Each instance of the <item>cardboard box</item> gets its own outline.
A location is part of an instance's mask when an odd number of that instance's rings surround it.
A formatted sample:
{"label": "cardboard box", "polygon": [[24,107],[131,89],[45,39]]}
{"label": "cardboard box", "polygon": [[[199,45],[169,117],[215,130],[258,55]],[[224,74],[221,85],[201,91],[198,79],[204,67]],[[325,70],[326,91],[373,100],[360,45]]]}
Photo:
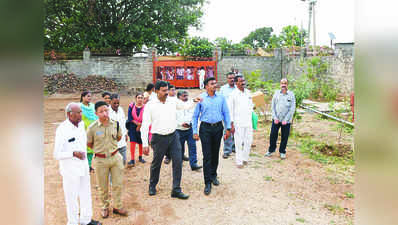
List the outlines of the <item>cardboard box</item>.
{"label": "cardboard box", "polygon": [[252,99],[253,103],[256,107],[257,108],[264,108],[266,104],[264,92],[263,94],[261,91],[258,91],[252,94]]}

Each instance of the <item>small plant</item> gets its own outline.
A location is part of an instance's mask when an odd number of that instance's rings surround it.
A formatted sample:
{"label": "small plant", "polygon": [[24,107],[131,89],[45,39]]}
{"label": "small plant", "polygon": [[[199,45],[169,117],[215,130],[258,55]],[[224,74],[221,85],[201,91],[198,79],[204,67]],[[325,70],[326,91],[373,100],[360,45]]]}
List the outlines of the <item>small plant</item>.
{"label": "small plant", "polygon": [[267,181],[274,181],[272,177],[273,176],[266,176],[263,178]]}
{"label": "small plant", "polygon": [[324,207],[333,213],[334,215],[342,213],[344,210],[344,209],[337,205],[324,204]]}
{"label": "small plant", "polygon": [[305,223],[305,219],[303,218],[297,218],[296,221],[303,223]]}
{"label": "small plant", "polygon": [[349,192],[346,192],[345,195],[347,198],[354,198],[354,194]]}

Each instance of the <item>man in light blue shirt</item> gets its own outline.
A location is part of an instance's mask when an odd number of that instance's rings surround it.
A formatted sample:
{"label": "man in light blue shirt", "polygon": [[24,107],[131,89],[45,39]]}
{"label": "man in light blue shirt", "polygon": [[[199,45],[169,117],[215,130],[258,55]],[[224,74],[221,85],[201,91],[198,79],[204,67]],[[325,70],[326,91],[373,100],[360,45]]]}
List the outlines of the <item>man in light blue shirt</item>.
{"label": "man in light blue shirt", "polygon": [[[224,127],[223,126],[223,122],[227,129],[225,133],[224,139],[227,139],[230,135],[231,124],[230,119],[229,111],[226,100],[223,96],[216,92],[216,87],[217,83],[214,77],[209,77],[204,82],[207,92],[201,94],[202,101],[198,103],[195,109],[192,120],[192,125],[194,137],[195,140],[201,140],[203,156],[203,167],[205,187],[204,192],[207,195],[211,193],[211,184],[218,185],[220,184],[217,178],[217,170],[219,159],[219,155],[220,145],[223,134]],[[201,123],[198,136],[198,119],[200,118]]]}
{"label": "man in light blue shirt", "polygon": [[290,125],[292,121],[295,110],[295,98],[294,93],[288,90],[288,80],[284,77],[280,82],[281,90],[278,90],[274,93],[271,106],[272,110],[272,123],[270,135],[270,144],[268,152],[264,155],[270,157],[274,153],[276,149],[276,145],[278,137],[279,128],[281,128],[281,141],[279,149],[280,156],[281,160],[286,158],[286,147],[290,131]]}
{"label": "man in light blue shirt", "polygon": [[[227,84],[223,85],[220,89],[220,91],[219,93],[224,96],[227,102],[228,102],[229,97],[230,95],[236,88],[234,81],[235,75],[233,72],[229,72],[226,76],[227,76]],[[235,147],[233,134],[231,133],[230,137],[228,139],[224,140],[224,151],[223,158],[228,158],[232,152],[235,152]]]}

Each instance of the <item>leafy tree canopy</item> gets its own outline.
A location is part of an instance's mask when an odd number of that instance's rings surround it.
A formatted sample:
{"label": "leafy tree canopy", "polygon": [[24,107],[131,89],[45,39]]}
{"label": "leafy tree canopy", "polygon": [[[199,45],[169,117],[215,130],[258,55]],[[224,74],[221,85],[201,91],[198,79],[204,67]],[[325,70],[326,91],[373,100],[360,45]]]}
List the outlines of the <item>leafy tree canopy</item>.
{"label": "leafy tree canopy", "polygon": [[66,52],[73,51],[82,51],[87,45],[90,49],[101,50],[111,50],[118,49],[129,52],[137,52],[141,51],[143,46],[151,47],[155,47],[161,55],[170,52],[175,52],[182,41],[186,38],[189,27],[200,27],[200,19],[203,14],[202,8],[205,0],[44,0],[44,8],[45,12],[44,25],[44,42],[45,50],[49,50],[53,49]]}

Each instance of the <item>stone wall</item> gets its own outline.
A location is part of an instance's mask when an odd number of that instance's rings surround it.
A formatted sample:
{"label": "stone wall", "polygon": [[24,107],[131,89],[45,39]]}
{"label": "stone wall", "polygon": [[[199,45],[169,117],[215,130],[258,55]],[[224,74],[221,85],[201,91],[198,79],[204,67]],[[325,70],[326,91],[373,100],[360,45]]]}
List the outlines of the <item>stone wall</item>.
{"label": "stone wall", "polygon": [[[277,55],[274,57],[246,56],[242,57],[238,56],[224,57],[218,62],[218,79],[221,84],[226,83],[226,75],[233,68],[238,69],[241,74],[246,74],[256,70],[261,70],[262,74],[262,79],[265,81],[270,79],[277,82],[283,77],[289,75],[295,77],[302,75],[305,71],[305,62],[297,56],[291,57],[284,56],[282,60],[280,56]],[[347,95],[352,92],[354,88],[354,64],[353,57],[348,55],[340,55],[338,56],[322,56],[320,60],[327,62],[329,66],[327,72],[327,76],[339,83],[340,90]]]}
{"label": "stone wall", "polygon": [[[84,60],[70,60],[50,62],[46,61],[44,65],[44,73],[48,75],[65,72],[69,73],[73,73],[80,77],[84,77],[91,74],[100,75],[113,79],[117,82],[130,88],[141,88],[146,86],[146,84],[153,81],[152,75],[153,71],[152,57],[129,57],[125,56],[99,57],[95,57],[85,54]],[[303,72],[303,63],[300,57],[281,56],[279,52],[275,50],[275,56],[270,57],[254,56],[221,56],[220,51],[218,54],[218,80],[221,85],[227,82],[225,75],[233,68],[238,69],[242,74],[249,73],[256,70],[261,70],[263,75],[262,79],[267,80],[271,79],[276,82],[288,74],[295,77],[300,76]],[[342,91],[347,94],[353,91],[354,77],[353,56],[347,55],[339,54],[335,56],[323,56],[321,60],[326,60],[329,64],[328,75],[333,79],[339,83]]]}

